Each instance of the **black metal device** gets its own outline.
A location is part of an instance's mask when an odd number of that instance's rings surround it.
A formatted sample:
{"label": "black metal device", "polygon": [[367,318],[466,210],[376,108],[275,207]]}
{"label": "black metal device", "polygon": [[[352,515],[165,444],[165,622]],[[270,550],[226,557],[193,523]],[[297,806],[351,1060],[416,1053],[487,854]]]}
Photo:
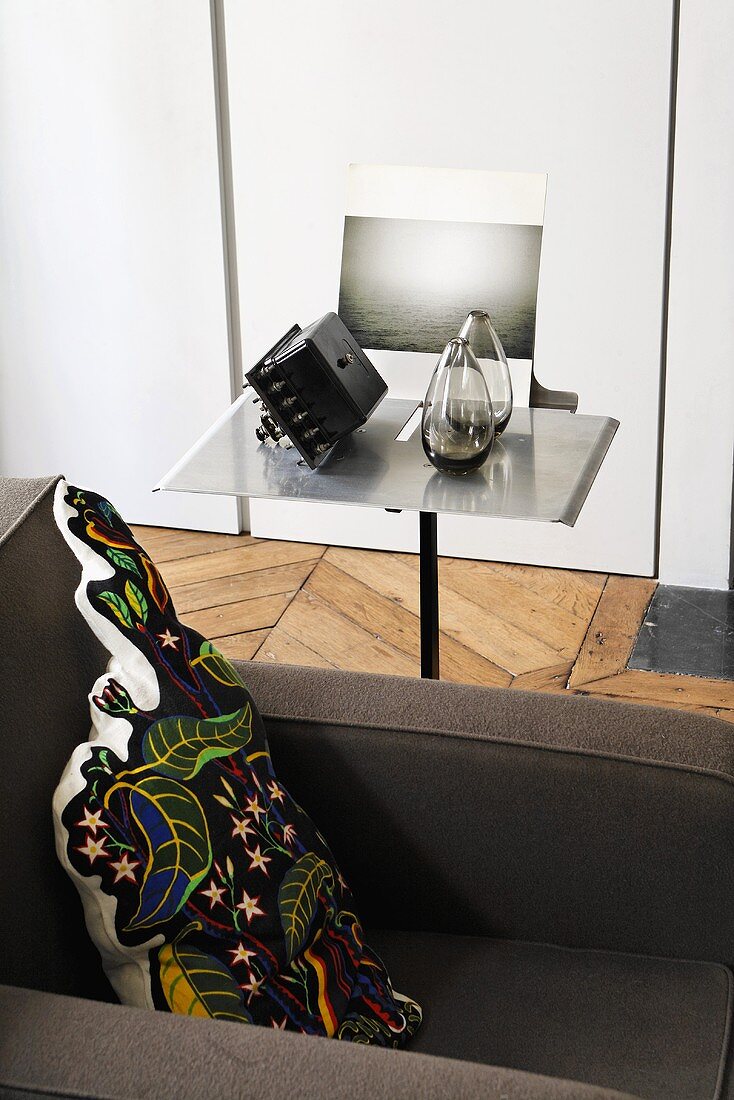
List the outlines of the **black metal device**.
{"label": "black metal device", "polygon": [[387,392],[387,385],[337,314],[330,312],[304,329],[295,324],[245,376],[262,401],[261,422],[255,433],[263,443],[269,439],[277,442],[286,435],[312,470],[320,465],[339,441],[365,423]]}

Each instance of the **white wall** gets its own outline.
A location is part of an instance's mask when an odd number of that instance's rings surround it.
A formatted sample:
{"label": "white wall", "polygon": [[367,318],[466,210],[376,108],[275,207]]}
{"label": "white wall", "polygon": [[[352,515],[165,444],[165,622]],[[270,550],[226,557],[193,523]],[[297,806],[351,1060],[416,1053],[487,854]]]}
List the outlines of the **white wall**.
{"label": "white wall", "polygon": [[[292,322],[307,323],[337,303],[346,172],[349,162],[547,172],[549,177],[537,320],[536,375],[545,386],[578,391],[580,412],[613,415],[622,423],[576,528],[441,516],[440,545],[444,553],[645,574],[653,573],[655,562],[659,389],[664,272],[672,0],[512,0],[374,0],[370,3],[316,0],[304,5],[277,0],[258,5],[226,0],[240,297],[245,365],[251,364]],[[288,537],[416,547],[415,516],[382,516],[354,509],[346,515],[328,507],[308,520],[303,506],[252,502],[253,531]],[[399,394],[400,378],[390,376],[391,392]]]}
{"label": "white wall", "polygon": [[732,464],[734,453],[734,71],[731,54],[734,43],[734,6],[730,0],[682,0],[681,9],[672,235],[660,557],[660,580],[677,584],[727,588],[729,579],[732,502]]}
{"label": "white wall", "polygon": [[[551,171],[539,319],[538,376],[544,384],[580,389],[582,410],[619,414],[633,387],[618,382],[592,403],[583,373],[593,371],[598,350],[613,365],[631,353],[648,401],[659,309],[670,0],[510,5],[376,0],[376,4],[251,5],[227,2],[235,141],[235,162],[246,363],[296,317],[303,322],[336,299],[345,165],[349,160],[470,165]],[[223,409],[230,398],[209,17],[207,0],[0,0],[0,473],[18,475],[61,470],[108,493],[133,521],[233,530],[238,523],[232,501],[149,493],[149,488]],[[682,0],[660,555],[662,580],[726,587],[729,573],[734,402],[734,252],[731,246],[734,198],[734,74],[729,55],[734,35],[734,9],[728,0]],[[575,534],[595,527],[608,568],[652,569],[654,425],[646,413],[645,423],[624,423]],[[524,527],[522,558],[544,560],[549,531]],[[616,463],[625,435],[646,473],[641,485]],[[616,264],[629,270],[629,285],[616,294],[608,273]],[[268,60],[277,41],[282,79],[274,83]],[[569,267],[556,267],[570,236],[574,241]],[[584,283],[589,287],[588,307],[577,324]],[[283,62],[283,38],[298,66]],[[410,533],[405,516],[388,521]],[[481,94],[466,98],[472,81]]]}
{"label": "white wall", "polygon": [[62,472],[109,495],[128,519],[138,522],[236,530],[238,517],[233,500],[150,493],[153,485],[230,401],[209,0],[0,0],[0,472],[9,476]]}

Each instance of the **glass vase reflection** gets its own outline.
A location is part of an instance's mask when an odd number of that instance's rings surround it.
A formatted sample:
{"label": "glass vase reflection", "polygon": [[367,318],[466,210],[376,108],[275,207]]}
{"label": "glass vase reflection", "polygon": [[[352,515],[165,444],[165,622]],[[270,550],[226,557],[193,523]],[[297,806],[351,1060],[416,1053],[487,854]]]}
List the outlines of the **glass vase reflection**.
{"label": "glass vase reflection", "polygon": [[481,467],[490,453],[495,435],[492,402],[482,370],[467,341],[460,337],[450,340],[440,358],[430,382],[424,403],[421,435],[423,448],[428,459],[439,471],[457,475],[466,474]]}
{"label": "glass vase reflection", "polygon": [[487,514],[491,512],[500,515],[506,514],[506,507],[512,490],[512,464],[501,440],[495,439],[491,452],[479,477],[447,478],[435,470],[426,483],[423,496],[422,510],[432,512],[458,512],[470,514]]}
{"label": "glass vase reflection", "polygon": [[484,373],[492,404],[496,436],[500,435],[507,425],[511,417],[513,402],[511,378],[504,349],[487,310],[475,309],[469,312],[459,334],[463,338],[468,342]]}

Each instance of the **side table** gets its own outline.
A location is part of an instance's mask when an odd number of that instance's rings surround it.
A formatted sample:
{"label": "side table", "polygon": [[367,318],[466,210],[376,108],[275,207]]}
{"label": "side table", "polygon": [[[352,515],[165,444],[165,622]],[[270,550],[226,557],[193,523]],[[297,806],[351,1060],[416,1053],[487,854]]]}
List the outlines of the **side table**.
{"label": "side table", "polygon": [[608,417],[581,415],[555,409],[514,408],[509,426],[497,442],[486,464],[476,473],[457,478],[437,472],[426,459],[421,444],[419,423],[407,439],[398,439],[419,406],[415,401],[385,398],[365,426],[341,443],[317,470],[310,470],[294,450],[260,444],[253,431],[259,422],[254,393],[249,390],[240,396],[162,479],[155,489],[362,506],[398,511],[409,510],[419,513],[421,677],[439,678],[439,624],[437,515],[455,514],[575,524],[619,423]]}

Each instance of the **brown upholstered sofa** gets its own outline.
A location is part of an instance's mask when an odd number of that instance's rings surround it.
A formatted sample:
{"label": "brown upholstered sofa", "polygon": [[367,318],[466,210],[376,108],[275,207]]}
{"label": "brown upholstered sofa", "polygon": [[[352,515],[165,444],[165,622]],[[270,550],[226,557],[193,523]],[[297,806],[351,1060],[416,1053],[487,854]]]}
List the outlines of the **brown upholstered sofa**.
{"label": "brown upholstered sofa", "polygon": [[328,836],[397,987],[409,991],[424,1005],[425,1021],[411,1052],[384,1051],[235,1024],[194,1020],[117,1006],[86,936],[77,894],[55,860],[50,807],[52,791],[72,747],[89,736],[87,693],[106,660],[72,604],[79,568],[52,522],[52,479],[0,482],[1,841],[0,846],[0,1097],[231,1098],[485,1098],[510,1100],[633,1097],[690,1100],[731,1096],[729,1045],[734,928],[734,728],[696,715],[572,698],[251,663],[241,668],[266,719],[277,771]]}

